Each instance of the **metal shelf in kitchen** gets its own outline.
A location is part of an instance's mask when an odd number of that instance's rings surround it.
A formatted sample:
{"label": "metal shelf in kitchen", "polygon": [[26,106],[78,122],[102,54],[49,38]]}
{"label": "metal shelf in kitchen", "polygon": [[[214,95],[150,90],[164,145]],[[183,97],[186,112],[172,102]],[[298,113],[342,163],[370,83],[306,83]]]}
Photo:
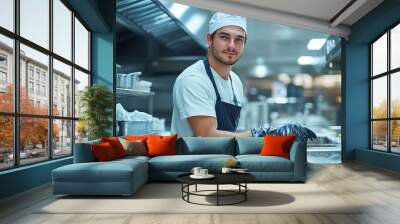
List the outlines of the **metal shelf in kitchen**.
{"label": "metal shelf in kitchen", "polygon": [[149,91],[151,92],[141,91],[140,91],[132,89],[116,88],[116,96],[120,98],[127,97],[147,97],[148,99],[148,110],[149,114],[153,114],[153,108],[154,98],[155,92]]}

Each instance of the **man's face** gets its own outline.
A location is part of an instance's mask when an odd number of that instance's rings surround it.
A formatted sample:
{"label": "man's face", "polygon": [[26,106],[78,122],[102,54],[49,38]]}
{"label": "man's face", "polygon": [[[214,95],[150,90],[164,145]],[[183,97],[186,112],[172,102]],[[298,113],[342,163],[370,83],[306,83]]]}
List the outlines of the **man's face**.
{"label": "man's face", "polygon": [[223,64],[228,65],[232,65],[236,63],[240,57],[243,51],[245,43],[245,31],[241,28],[237,26],[226,26],[221,28],[216,31],[213,38],[209,33],[207,37],[209,48],[212,54],[216,60]]}

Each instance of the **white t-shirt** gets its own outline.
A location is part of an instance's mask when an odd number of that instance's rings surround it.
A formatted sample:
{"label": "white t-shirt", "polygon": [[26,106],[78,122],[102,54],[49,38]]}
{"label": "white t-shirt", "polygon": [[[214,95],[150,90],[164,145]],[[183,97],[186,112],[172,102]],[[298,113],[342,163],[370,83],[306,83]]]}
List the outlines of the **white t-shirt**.
{"label": "white t-shirt", "polygon": [[[206,72],[203,61],[199,60],[194,64],[185,69],[176,79],[173,89],[173,104],[174,102],[171,128],[171,132],[181,137],[188,136],[193,136],[193,132],[187,120],[188,117],[197,116],[209,116],[216,117],[215,106],[217,98],[212,82]],[[228,103],[234,104],[234,96],[232,90],[231,79],[225,80],[211,67],[211,69],[216,85],[222,101]],[[238,102],[238,106],[241,106],[244,98],[243,95],[243,87],[240,78],[235,73],[231,71],[230,74],[232,81],[234,93]]]}

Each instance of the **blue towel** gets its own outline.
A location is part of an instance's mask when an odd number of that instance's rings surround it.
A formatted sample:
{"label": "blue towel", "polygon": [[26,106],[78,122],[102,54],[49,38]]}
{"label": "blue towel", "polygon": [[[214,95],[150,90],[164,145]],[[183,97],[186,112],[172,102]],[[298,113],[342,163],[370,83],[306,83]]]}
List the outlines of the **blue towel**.
{"label": "blue towel", "polygon": [[311,130],[308,128],[297,123],[289,123],[276,128],[271,127],[261,128],[255,128],[251,129],[252,136],[255,137],[263,137],[266,135],[294,135],[296,136],[296,140],[301,141],[307,141],[308,139],[312,140],[317,138],[316,134]]}

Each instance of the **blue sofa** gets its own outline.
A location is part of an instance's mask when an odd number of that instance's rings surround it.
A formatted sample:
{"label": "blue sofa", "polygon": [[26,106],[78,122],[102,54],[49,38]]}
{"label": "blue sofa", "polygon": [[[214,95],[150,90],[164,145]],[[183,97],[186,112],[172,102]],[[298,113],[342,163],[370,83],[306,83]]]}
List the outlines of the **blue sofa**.
{"label": "blue sofa", "polygon": [[241,167],[246,169],[256,177],[256,181],[263,182],[274,182],[278,181],[295,182],[304,182],[306,178],[307,161],[306,156],[306,142],[295,141],[292,146],[289,160],[281,157],[271,156],[262,156],[258,155],[263,145],[263,138],[198,137],[184,137],[177,140],[177,155],[152,157],[140,156],[128,156],[121,159],[105,162],[96,162],[90,148],[91,144],[100,142],[94,141],[76,144],[73,159],[75,163],[52,170],[52,185],[54,194],[82,195],[131,195],[147,182],[175,181],[178,175],[189,172],[194,167],[199,166],[208,169],[212,172],[217,172],[231,159],[236,159]]}

